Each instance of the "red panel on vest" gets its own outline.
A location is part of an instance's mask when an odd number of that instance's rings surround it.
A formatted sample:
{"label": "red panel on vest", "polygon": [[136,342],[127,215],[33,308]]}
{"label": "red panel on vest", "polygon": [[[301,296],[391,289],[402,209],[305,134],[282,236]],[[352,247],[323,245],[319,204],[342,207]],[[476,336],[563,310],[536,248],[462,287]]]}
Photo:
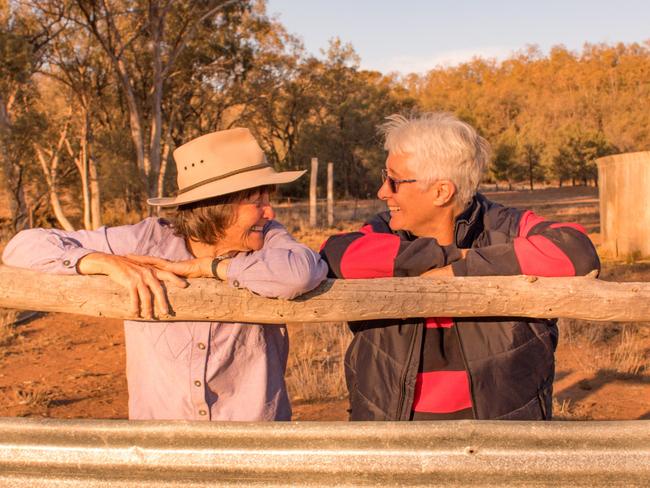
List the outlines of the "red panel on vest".
{"label": "red panel on vest", "polygon": [[359,231],[365,234],[369,234],[374,232],[372,226],[369,224],[367,224],[363,226]]}
{"label": "red panel on vest", "polygon": [[526,237],[532,228],[536,225],[546,220],[531,211],[525,211],[521,217],[519,225],[519,237]]}
{"label": "red panel on vest", "polygon": [[534,235],[527,239],[517,238],[514,241],[514,251],[519,262],[522,274],[548,277],[559,276],[575,276],[575,268],[569,257],[556,245],[552,241],[545,237],[540,235]]}
{"label": "red panel on vest", "polygon": [[400,241],[399,237],[391,234],[373,233],[369,233],[357,239],[350,244],[342,257],[340,265],[341,273],[344,278],[367,278],[392,277],[394,273],[394,261],[397,255],[400,245]]}
{"label": "red panel on vest", "polygon": [[455,324],[452,319],[448,317],[434,317],[425,319],[425,324],[426,328],[447,328],[451,327]]}
{"label": "red panel on vest", "polygon": [[433,371],[429,372],[418,373],[416,383],[413,410],[417,412],[444,413],[449,413],[473,407],[472,406],[468,374],[464,371]]}

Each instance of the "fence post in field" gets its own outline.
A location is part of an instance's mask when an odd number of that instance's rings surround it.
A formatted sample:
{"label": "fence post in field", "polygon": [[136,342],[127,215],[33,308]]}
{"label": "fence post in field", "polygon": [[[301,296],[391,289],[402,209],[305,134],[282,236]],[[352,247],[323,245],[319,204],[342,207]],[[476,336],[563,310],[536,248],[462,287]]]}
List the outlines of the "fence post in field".
{"label": "fence post in field", "polygon": [[318,158],[312,158],[311,161],[310,187],[309,200],[309,223],[310,227],[316,227],[317,223],[317,187],[318,165]]}
{"label": "fence post in field", "polygon": [[334,223],[334,194],[333,171],[333,163],[328,161],[327,166],[327,223],[328,227],[333,227]]}
{"label": "fence post in field", "polygon": [[647,191],[650,180],[650,151],[604,156],[597,160],[600,209],[600,227],[602,250],[618,258],[650,256],[650,198]]}

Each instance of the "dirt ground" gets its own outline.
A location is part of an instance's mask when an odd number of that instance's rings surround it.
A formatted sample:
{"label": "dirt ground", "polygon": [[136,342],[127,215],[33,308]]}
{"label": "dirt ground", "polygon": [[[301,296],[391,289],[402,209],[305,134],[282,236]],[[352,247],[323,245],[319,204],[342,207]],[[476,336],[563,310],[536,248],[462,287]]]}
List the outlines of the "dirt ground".
{"label": "dirt ground", "polygon": [[[61,418],[99,418],[119,419],[127,417],[127,393],[124,366],[125,360],[123,326],[118,320],[52,313],[38,315],[18,325],[13,338],[0,340],[0,416],[39,416]],[[650,326],[646,324],[604,324],[560,320],[561,339],[557,352],[557,372],[555,386],[555,413],[557,419],[650,419]],[[587,227],[594,241],[598,242],[598,221],[597,192],[592,188],[569,188],[559,190],[553,189],[534,192],[503,192],[489,194],[492,199],[511,205],[530,208],[549,218],[577,221]],[[316,402],[294,401],[294,420],[345,420],[347,404],[345,397]],[[650,261],[639,261],[634,263],[604,262],[602,278],[619,281],[650,281]],[[297,229],[295,234],[316,249],[321,243],[324,233]],[[340,229],[356,226],[365,217],[355,204],[355,219],[339,224]],[[290,335],[298,337],[296,328],[290,327]]]}

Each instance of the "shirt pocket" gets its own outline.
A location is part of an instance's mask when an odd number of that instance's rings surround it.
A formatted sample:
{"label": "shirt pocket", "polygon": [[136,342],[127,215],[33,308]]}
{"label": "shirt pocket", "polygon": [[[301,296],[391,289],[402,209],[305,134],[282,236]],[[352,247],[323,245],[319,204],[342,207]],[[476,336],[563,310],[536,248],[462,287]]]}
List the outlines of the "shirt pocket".
{"label": "shirt pocket", "polygon": [[150,331],[155,353],[165,358],[175,360],[187,358],[189,351],[189,346],[192,341],[192,333],[189,323],[177,322],[167,324],[158,329],[153,324],[149,329]]}

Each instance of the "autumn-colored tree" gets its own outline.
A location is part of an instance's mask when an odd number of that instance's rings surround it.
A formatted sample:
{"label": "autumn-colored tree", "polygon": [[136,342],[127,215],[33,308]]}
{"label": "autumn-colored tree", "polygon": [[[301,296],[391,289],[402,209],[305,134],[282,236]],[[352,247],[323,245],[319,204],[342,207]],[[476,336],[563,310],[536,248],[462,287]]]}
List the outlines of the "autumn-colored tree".
{"label": "autumn-colored tree", "polygon": [[[595,165],[583,161],[594,161],[586,153],[602,155],[617,151],[637,151],[650,149],[650,115],[645,102],[650,96],[650,41],[641,44],[585,45],[581,54],[556,45],[546,56],[534,45],[502,62],[478,59],[450,68],[437,68],[422,76],[409,76],[407,86],[423,110],[449,110],[474,125],[495,147],[492,165],[492,178],[509,182],[516,176],[533,186],[535,181],[553,177],[558,183],[568,180],[584,183],[595,180]],[[524,173],[518,170],[527,167]]]}
{"label": "autumn-colored tree", "polygon": [[30,171],[34,169],[33,161],[34,157],[32,142],[38,134],[43,122],[42,116],[33,109],[34,100],[37,95],[35,90],[33,76],[43,61],[45,50],[52,34],[48,25],[43,25],[21,6],[4,0],[0,4],[0,154],[3,186],[8,196],[11,219],[10,228],[15,231],[31,226],[33,213],[36,206],[40,205],[38,199],[28,206],[25,189],[27,181],[31,179]]}
{"label": "autumn-colored tree", "polygon": [[[436,68],[423,75],[389,76],[362,69],[353,47],[334,38],[321,56],[311,56],[279,22],[267,15],[265,0],[209,0],[203,1],[127,0],[0,0],[0,154],[3,184],[10,202],[12,230],[57,219],[60,226],[95,228],[104,220],[111,223],[145,211],[144,197],[172,192],[176,175],[172,159],[173,149],[190,139],[212,131],[238,126],[251,127],[270,161],[280,169],[305,169],[312,157],[334,164],[337,195],[358,198],[374,196],[385,157],[376,128],[388,114],[414,111],[451,111],[474,126],[494,146],[488,179],[500,185],[526,182],[531,189],[543,182],[595,184],[595,159],[607,153],[650,150],[650,42],[612,45],[587,43],[579,53],[557,45],[546,54],[532,45],[502,61],[477,58],[457,66]],[[280,190],[294,196],[306,195],[306,180]]]}

